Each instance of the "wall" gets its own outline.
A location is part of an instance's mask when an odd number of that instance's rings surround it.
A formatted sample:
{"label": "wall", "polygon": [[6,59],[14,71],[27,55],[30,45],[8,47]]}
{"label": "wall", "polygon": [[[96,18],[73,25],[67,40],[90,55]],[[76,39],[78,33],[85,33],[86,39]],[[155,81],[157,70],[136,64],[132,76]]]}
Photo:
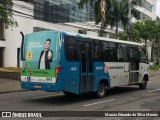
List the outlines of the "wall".
{"label": "wall", "polygon": [[[0,47],[3,47],[4,49],[3,63],[3,67],[17,67],[17,48],[20,48],[21,44],[21,41],[22,37],[20,33],[21,31],[25,34],[27,34],[33,32],[33,28],[36,27],[44,28],[53,30],[64,31],[76,33],[78,33],[78,29],[74,28],[75,27],[66,26],[59,24],[54,24],[47,22],[45,22],[33,19],[33,11],[26,10],[21,8],[21,7],[16,6],[16,4],[15,5],[13,9],[17,11],[23,12],[24,13],[30,15],[30,17],[27,16],[16,12],[14,12],[14,20],[15,18],[18,23],[18,26],[16,27],[11,28],[7,29],[4,30],[4,39],[5,37],[6,41],[0,41]],[[17,3],[21,5],[25,6],[28,8],[33,9],[33,6],[29,4],[27,4],[23,2],[18,1]]]}
{"label": "wall", "polygon": [[[20,33],[21,30],[24,34],[26,34],[32,32],[33,32],[33,21],[32,17],[29,17],[23,14],[17,13],[19,12],[14,12],[13,18],[18,22],[18,26],[16,27],[11,28],[11,26],[9,29],[5,29],[4,32],[4,37],[6,40],[4,44],[5,44],[4,55],[4,67],[16,67],[17,65],[17,48],[19,48],[21,44],[21,41],[22,37]],[[22,5],[28,8],[33,9],[33,6],[24,2],[18,1],[16,1],[14,7],[12,8],[16,11],[22,12],[31,16],[33,16],[33,12],[26,9],[25,8],[23,9],[17,5]]]}

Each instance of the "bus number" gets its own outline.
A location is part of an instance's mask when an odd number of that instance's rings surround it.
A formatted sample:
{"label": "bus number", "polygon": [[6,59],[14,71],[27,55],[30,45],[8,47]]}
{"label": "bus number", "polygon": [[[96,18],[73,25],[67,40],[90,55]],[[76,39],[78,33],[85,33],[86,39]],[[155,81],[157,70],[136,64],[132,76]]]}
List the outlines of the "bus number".
{"label": "bus number", "polygon": [[46,81],[52,81],[52,78],[46,78]]}
{"label": "bus number", "polygon": [[76,71],[77,69],[77,67],[71,67],[71,71]]}

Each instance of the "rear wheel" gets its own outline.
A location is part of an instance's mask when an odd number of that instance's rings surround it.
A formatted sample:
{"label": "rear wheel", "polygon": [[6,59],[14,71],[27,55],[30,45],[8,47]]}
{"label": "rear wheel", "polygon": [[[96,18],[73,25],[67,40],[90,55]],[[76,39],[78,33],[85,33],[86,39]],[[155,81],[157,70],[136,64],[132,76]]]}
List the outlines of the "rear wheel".
{"label": "rear wheel", "polygon": [[98,89],[96,93],[96,97],[98,98],[102,98],[105,97],[106,93],[106,85],[102,82],[101,82],[98,87]]}
{"label": "rear wheel", "polygon": [[143,82],[139,84],[139,87],[141,90],[146,89],[147,85],[147,80],[144,78]]}

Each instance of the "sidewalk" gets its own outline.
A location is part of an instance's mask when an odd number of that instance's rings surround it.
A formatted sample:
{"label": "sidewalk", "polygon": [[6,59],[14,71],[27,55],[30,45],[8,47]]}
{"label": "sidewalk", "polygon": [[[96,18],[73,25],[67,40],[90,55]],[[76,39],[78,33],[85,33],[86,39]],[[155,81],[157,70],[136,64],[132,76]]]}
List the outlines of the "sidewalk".
{"label": "sidewalk", "polygon": [[20,81],[18,80],[8,79],[4,78],[0,78],[0,94],[5,93],[14,92],[19,91],[23,91],[23,89],[21,89],[20,85]]}
{"label": "sidewalk", "polygon": [[[19,80],[8,79],[4,78],[0,78],[0,94],[5,93],[13,92],[20,91],[24,91],[24,89],[21,89],[20,82]],[[160,71],[150,71],[149,74],[150,77],[154,76],[158,74],[160,75]]]}
{"label": "sidewalk", "polygon": [[156,75],[160,75],[160,70],[156,71],[149,71],[149,77],[155,76]]}

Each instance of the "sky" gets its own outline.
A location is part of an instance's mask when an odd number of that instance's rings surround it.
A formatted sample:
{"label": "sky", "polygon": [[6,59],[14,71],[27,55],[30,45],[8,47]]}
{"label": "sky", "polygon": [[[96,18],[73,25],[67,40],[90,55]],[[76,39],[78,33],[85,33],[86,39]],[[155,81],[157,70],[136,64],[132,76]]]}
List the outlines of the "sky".
{"label": "sky", "polygon": [[156,13],[160,18],[160,0],[157,0],[157,8]]}

